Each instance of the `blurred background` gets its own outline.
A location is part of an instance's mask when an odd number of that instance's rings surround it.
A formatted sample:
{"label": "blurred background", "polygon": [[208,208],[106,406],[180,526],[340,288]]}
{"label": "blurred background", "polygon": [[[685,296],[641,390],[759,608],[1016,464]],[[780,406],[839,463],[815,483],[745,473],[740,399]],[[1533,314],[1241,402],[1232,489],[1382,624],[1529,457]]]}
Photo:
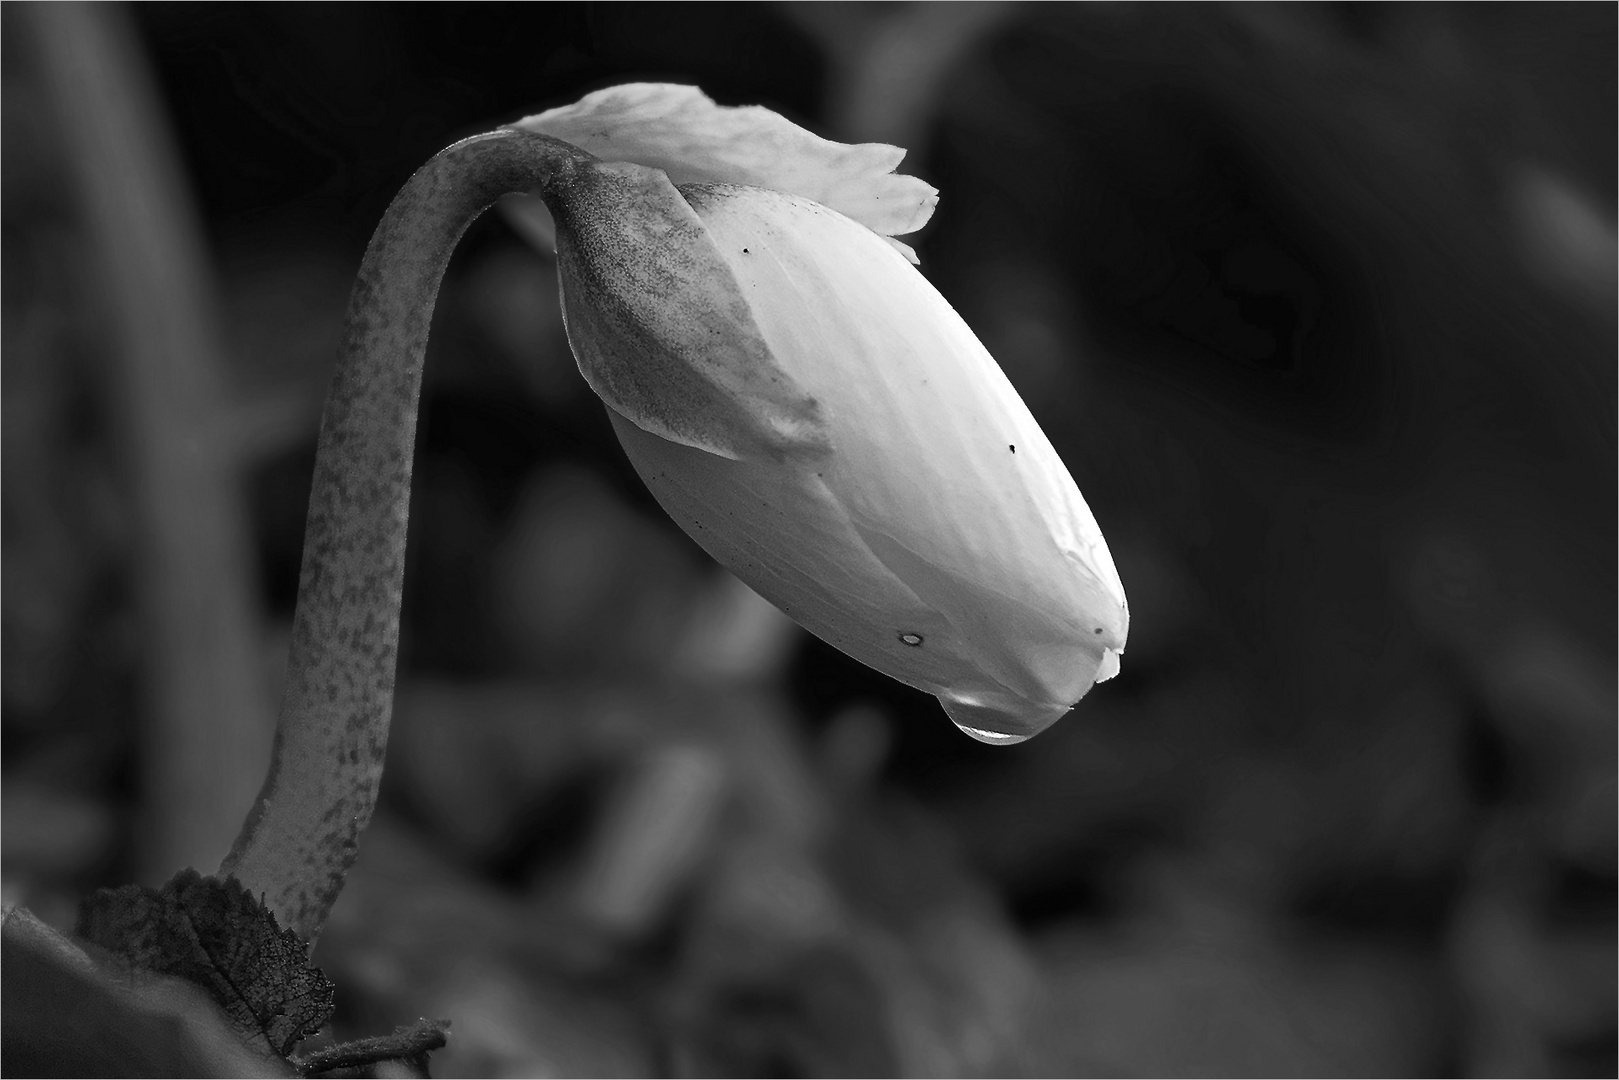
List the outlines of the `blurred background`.
{"label": "blurred background", "polygon": [[855,665],[790,624],[715,566],[660,513],[629,467],[566,349],[552,263],[493,211],[467,233],[441,291],[422,401],[399,694],[383,804],[316,958],[339,985],[338,1037],[378,1033],[422,1015],[454,1020],[437,1075],[1614,1075],[1615,1035],[1615,11],[1612,5],[202,5],[153,3],[128,9],[3,5],[3,56],[3,604],[3,896],[66,928],[87,889],[217,864],[263,776],[285,655],[318,415],[353,275],[373,225],[410,172],[447,143],[623,80],[692,81],[724,104],[765,104],[831,138],[908,146],[905,168],[942,189],[938,215],[913,242],[925,272],[982,337],[1058,447],[1103,526],[1132,603],[1124,672],[1034,742],[995,750],[958,734],[931,699]]}

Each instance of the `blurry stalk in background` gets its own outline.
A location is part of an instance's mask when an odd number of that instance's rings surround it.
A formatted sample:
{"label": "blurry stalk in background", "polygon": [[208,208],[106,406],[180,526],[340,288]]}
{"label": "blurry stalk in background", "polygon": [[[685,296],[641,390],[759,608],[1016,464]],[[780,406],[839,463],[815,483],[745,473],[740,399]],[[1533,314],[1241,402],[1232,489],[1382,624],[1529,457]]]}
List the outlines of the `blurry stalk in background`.
{"label": "blurry stalk in background", "polygon": [[259,617],[252,587],[249,536],[229,432],[223,430],[219,370],[223,347],[205,248],[162,111],[123,10],[109,5],[25,5],[18,13],[48,88],[89,245],[111,366],[104,376],[104,405],[121,446],[137,531],[133,575],[144,634],[139,786],[148,817],[139,826],[139,877],[155,883],[187,864],[211,868],[225,852],[263,777],[272,729],[259,660]]}

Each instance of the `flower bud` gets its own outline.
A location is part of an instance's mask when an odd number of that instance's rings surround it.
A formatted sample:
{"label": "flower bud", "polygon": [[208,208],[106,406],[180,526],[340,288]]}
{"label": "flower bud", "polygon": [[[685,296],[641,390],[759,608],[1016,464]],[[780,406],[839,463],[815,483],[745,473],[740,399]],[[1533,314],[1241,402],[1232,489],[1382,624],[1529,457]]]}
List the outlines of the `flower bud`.
{"label": "flower bud", "polygon": [[[1019,743],[1057,720],[1096,682],[1115,675],[1129,625],[1124,591],[1100,530],[1068,471],[1000,369],[958,314],[907,260],[910,251],[877,230],[911,231],[931,213],[933,191],[912,178],[890,175],[903,151],[827,143],[763,109],[723,110],[689,87],[618,87],[523,123],[608,158],[560,180],[542,194],[554,217],[564,317],[578,366],[599,396],[631,461],[660,504],[710,555],[816,635],[867,665],[938,697],[956,726],[984,742]],[[851,207],[857,220],[814,196]]]}

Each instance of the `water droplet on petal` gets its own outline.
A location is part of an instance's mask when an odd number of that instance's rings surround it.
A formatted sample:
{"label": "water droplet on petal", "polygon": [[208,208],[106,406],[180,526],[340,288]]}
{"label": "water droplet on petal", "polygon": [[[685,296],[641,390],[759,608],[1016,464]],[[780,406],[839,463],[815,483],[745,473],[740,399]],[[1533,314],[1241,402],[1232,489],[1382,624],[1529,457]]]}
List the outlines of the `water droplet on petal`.
{"label": "water droplet on petal", "polygon": [[1029,736],[1006,734],[981,730],[957,723],[958,729],[970,737],[982,743],[999,746],[1015,745],[1027,741]]}
{"label": "water droplet on petal", "polygon": [[1009,746],[1024,742],[1053,723],[1069,710],[1064,706],[1039,706],[1013,698],[998,701],[991,697],[958,692],[938,697],[942,707],[956,727],[974,740],[993,746]]}

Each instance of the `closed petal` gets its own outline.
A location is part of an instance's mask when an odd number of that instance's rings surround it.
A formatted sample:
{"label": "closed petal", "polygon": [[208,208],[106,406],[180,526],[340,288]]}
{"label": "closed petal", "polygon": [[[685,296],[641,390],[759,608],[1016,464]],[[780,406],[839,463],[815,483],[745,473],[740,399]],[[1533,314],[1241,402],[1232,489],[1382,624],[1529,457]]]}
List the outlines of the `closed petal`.
{"label": "closed petal", "polygon": [[[781,193],[711,185],[682,187],[734,275],[776,362],[819,402],[835,449],[814,468],[853,535],[847,543],[906,587],[930,618],[944,620],[949,654],[961,664],[945,681],[924,686],[987,732],[1027,734],[1052,721],[1087,690],[1124,645],[1128,621],[1123,592],[1100,530],[1067,470],[993,360],[936,290],[877,237],[825,207]],[[931,640],[893,656],[896,618],[844,615],[845,624],[874,639],[858,647],[834,644],[913,685]],[[889,667],[861,656],[862,648],[892,658]]]}
{"label": "closed petal", "polygon": [[1123,589],[1098,525],[1067,469],[999,368],[959,316],[923,277],[878,240],[822,207],[776,193],[683,188],[729,264],[777,361],[820,402],[838,445],[827,480],[859,527],[883,534],[927,564],[949,569],[1062,622],[1084,622],[1097,647],[1123,648],[1126,619]]}

